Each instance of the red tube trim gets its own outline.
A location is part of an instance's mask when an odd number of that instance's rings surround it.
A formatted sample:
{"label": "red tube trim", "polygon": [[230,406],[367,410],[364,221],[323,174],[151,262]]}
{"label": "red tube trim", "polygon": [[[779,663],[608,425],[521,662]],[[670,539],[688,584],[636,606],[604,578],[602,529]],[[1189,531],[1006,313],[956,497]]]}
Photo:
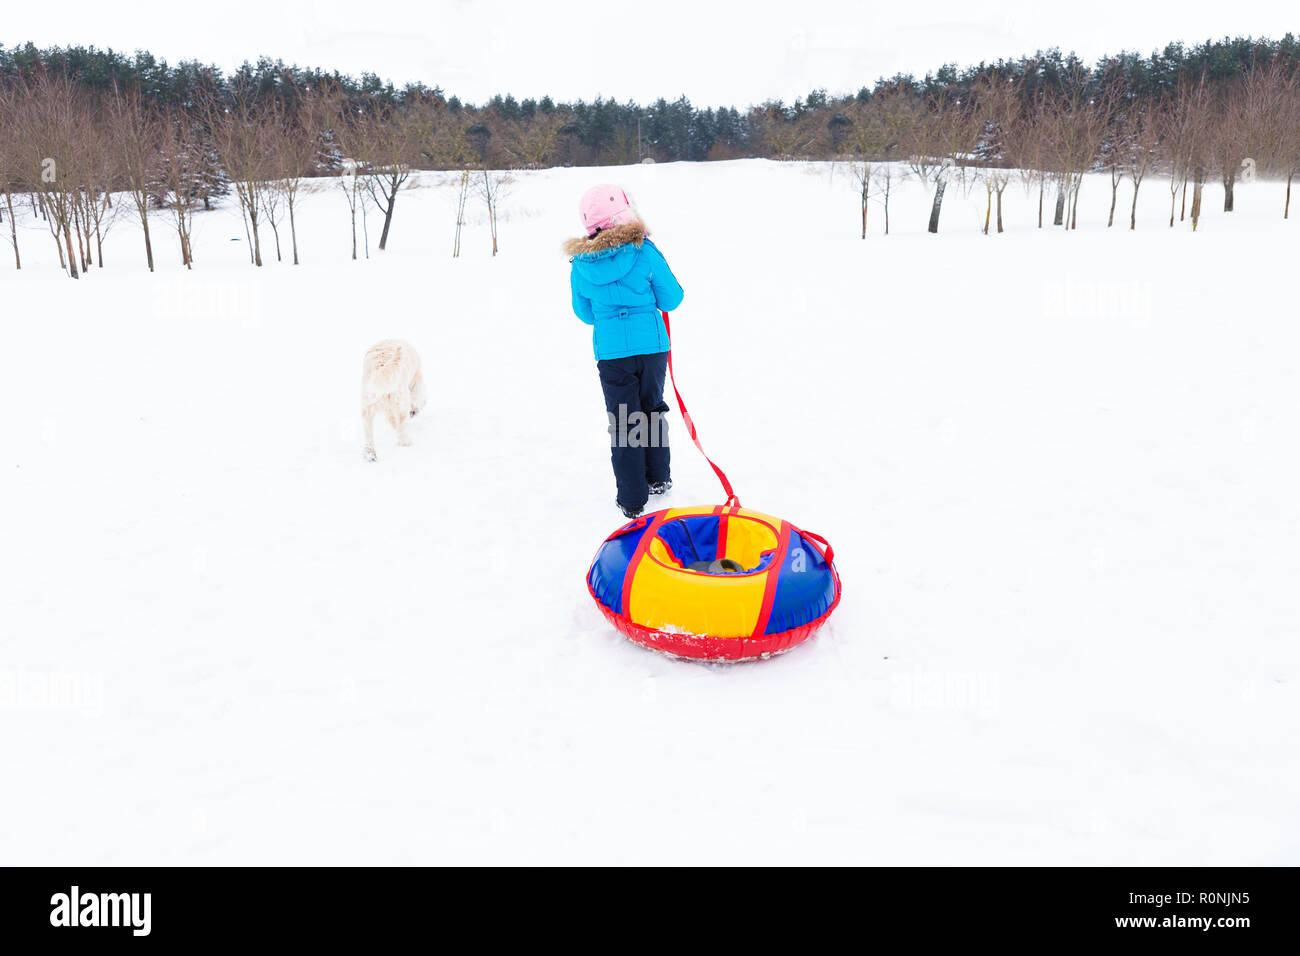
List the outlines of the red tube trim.
{"label": "red tube trim", "polygon": [[791,526],[789,522],[781,520],[778,535],[778,545],[774,556],[768,567],[770,575],[765,584],[764,593],[760,612],[751,637],[756,638],[763,636],[768,626],[772,612],[779,579],[788,548]]}
{"label": "red tube trim", "polygon": [[825,613],[811,622],[777,634],[745,637],[722,638],[684,633],[668,632],[639,625],[610,609],[597,598],[588,583],[588,589],[600,610],[611,624],[630,640],[644,647],[673,656],[691,659],[735,662],[766,658],[786,652],[811,637],[825,622],[838,605],[841,595],[837,577],[836,599]]}
{"label": "red tube trim", "polygon": [[[630,594],[635,576],[636,569],[644,556],[648,553],[650,543],[656,537],[658,528],[663,522],[668,510],[664,510],[647,517],[652,519],[644,532],[627,564],[620,599],[620,607],[625,611],[630,608]],[[591,590],[590,579],[590,574],[588,580],[589,591]]]}

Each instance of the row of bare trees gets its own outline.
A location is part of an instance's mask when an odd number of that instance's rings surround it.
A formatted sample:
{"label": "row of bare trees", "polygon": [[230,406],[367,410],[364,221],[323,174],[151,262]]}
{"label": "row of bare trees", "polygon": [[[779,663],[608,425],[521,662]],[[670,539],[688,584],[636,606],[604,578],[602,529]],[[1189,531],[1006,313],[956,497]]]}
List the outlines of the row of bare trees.
{"label": "row of bare trees", "polygon": [[1234,187],[1240,177],[1273,179],[1286,182],[1283,217],[1288,218],[1292,183],[1300,167],[1300,73],[1278,61],[1224,81],[1186,78],[1157,97],[1131,95],[1120,78],[1098,85],[1080,80],[1053,91],[1029,91],[1027,78],[1005,78],[990,72],[968,90],[946,90],[921,99],[903,90],[886,90],[842,113],[841,156],[849,162],[866,237],[869,200],[883,202],[888,233],[888,202],[899,163],[933,190],[927,229],[938,233],[944,196],[949,186],[982,184],[987,194],[984,232],[1002,232],[1003,192],[1017,178],[1031,197],[1036,194],[1038,227],[1044,227],[1047,196],[1054,195],[1053,225],[1077,229],[1079,194],[1087,172],[1108,172],[1112,188],[1108,225],[1114,226],[1121,184],[1130,184],[1129,229],[1137,228],[1137,199],[1142,184],[1154,174],[1168,176],[1171,195],[1169,226],[1190,214],[1194,230],[1199,223],[1204,183],[1216,179],[1224,186],[1224,212],[1234,211]]}
{"label": "row of bare trees", "polygon": [[[453,254],[458,256],[468,197],[477,196],[486,211],[495,255],[498,250],[497,215],[510,175],[485,165],[490,132],[466,113],[449,110],[440,99],[396,105],[377,99],[360,102],[327,83],[299,93],[291,110],[277,98],[203,95],[186,108],[165,109],[136,90],[116,88],[96,96],[64,74],[43,71],[32,77],[0,86],[0,214],[17,269],[23,267],[17,216],[26,212],[47,224],[63,268],[73,279],[104,263],[103,239],[116,220],[124,216],[139,222],[144,263],[154,271],[159,216],[165,221],[182,264],[192,268],[194,253],[191,235],[195,216],[232,192],[240,210],[251,265],[262,266],[273,245],[276,261],[300,262],[297,213],[302,194],[328,185],[331,176],[347,202],[353,259],[369,254],[369,210],[382,218],[377,248],[387,248],[398,200],[415,169],[456,169],[460,189]],[[531,127],[519,155],[544,152],[544,131]]]}

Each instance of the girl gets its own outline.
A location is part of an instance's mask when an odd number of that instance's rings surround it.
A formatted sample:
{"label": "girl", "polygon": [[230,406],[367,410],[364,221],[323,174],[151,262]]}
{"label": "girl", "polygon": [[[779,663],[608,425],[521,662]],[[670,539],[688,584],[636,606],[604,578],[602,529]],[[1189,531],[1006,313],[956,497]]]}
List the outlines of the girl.
{"label": "girl", "polygon": [[610,423],[611,457],[617,488],[616,504],[627,518],[640,516],[651,494],[661,494],[671,488],[670,459],[663,395],[669,340],[660,312],[676,309],[685,295],[657,247],[648,239],[648,231],[620,187],[604,184],[588,189],[578,205],[587,236],[567,241],[564,249],[571,257],[572,308],[583,322],[593,326],[594,351]]}

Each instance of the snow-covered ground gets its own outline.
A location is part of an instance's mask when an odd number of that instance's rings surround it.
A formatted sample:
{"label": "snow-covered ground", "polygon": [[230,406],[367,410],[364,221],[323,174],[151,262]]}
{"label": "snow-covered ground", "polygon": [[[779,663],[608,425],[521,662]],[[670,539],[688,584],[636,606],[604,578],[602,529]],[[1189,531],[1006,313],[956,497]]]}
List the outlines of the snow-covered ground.
{"label": "snow-covered ground", "polygon": [[[1166,183],[1144,185],[1137,232],[1105,228],[1108,180],[1085,183],[1078,232],[1034,228],[1036,198],[1008,189],[1006,235],[982,236],[983,194],[949,194],[939,237],[924,234],[929,195],[916,183],[899,187],[886,239],[879,207],[862,242],[850,179],[822,165],[745,162],[523,173],[506,199],[497,259],[481,220],[468,227],[463,258],[451,259],[453,195],[432,176],[399,199],[389,251],[349,261],[346,203],[337,190],[306,198],[300,217],[302,264],[251,268],[234,204],[197,220],[195,271],[185,273],[163,217],[154,224],[159,273],[145,272],[137,233],[125,219],[109,234],[107,267],[75,283],[60,275],[45,227],[24,221],[22,273],[0,252],[0,769],[0,862],[31,864],[562,862],[1300,864],[1300,587],[1300,338],[1296,310],[1300,221],[1282,222],[1280,185],[1243,184],[1231,216],[1211,186],[1200,231],[1168,227]],[[842,605],[815,639],[779,659],[727,667],[675,661],[626,643],[593,607],[582,580],[597,545],[618,523],[589,330],[571,315],[562,239],[575,233],[577,195],[604,178],[632,191],[688,294],[674,322],[678,379],[708,449],[730,474],[744,503],[828,536],[845,581]],[[373,340],[408,337],[432,372],[432,400],[404,449],[380,426],[378,465],[362,462],[357,401],[361,353]],[[721,501],[716,480],[675,423],[674,505]]]}

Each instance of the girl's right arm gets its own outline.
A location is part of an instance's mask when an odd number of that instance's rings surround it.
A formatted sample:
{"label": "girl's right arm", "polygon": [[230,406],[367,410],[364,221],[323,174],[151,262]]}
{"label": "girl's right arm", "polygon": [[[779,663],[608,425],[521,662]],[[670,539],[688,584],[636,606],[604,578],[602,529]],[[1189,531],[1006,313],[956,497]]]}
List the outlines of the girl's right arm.
{"label": "girl's right arm", "polygon": [[571,270],[571,289],[573,310],[579,319],[588,325],[594,325],[595,320],[594,313],[590,300],[579,291],[576,270]]}

